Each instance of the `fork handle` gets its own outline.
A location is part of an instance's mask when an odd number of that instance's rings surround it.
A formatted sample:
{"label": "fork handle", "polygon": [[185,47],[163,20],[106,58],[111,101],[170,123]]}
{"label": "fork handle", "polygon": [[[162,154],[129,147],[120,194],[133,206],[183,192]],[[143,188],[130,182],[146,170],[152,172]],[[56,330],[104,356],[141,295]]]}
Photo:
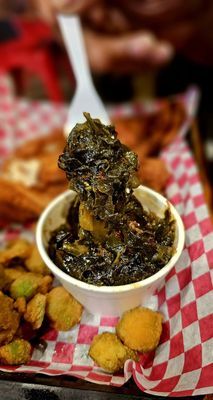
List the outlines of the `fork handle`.
{"label": "fork handle", "polygon": [[58,15],[57,19],[59,24],[66,48],[73,70],[78,88],[83,87],[90,87],[92,83],[92,76],[91,76],[89,64],[85,47],[80,18],[75,15]]}

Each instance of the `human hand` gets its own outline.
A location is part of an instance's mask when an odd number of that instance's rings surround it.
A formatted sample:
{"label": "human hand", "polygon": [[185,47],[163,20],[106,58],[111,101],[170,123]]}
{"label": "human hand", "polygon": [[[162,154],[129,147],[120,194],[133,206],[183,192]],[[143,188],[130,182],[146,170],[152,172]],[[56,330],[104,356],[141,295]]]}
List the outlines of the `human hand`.
{"label": "human hand", "polygon": [[[213,2],[210,0],[169,0],[131,0],[131,3],[127,0],[115,0],[117,5],[121,7],[129,18],[135,21],[135,24],[142,24],[147,29],[153,31],[158,38],[165,41],[169,40],[176,51],[195,61],[202,64],[213,64],[213,33],[212,29],[213,17]],[[81,8],[83,13],[83,8]]]}
{"label": "human hand", "polygon": [[173,54],[173,49],[170,43],[157,39],[154,34],[147,30],[139,29],[135,30],[130,22],[123,12],[109,4],[105,4],[100,0],[91,0],[65,1],[47,0],[44,2],[41,0],[36,0],[40,12],[49,22],[53,22],[57,13],[77,13],[81,15],[85,28],[85,41],[92,70],[99,73],[114,72],[122,73],[135,72],[147,69],[160,67],[169,61]]}
{"label": "human hand", "polygon": [[101,0],[48,0],[44,3],[40,0],[36,0],[42,3],[46,11],[42,13],[50,19],[54,19],[54,13],[60,12],[65,13],[79,13],[87,27],[85,35],[89,58],[94,71],[103,72],[115,71],[126,72],[160,67],[171,59],[175,49],[193,59],[203,62],[213,62],[213,58],[205,48],[212,47],[211,28],[213,13],[213,2],[198,0],[170,0],[170,2],[163,0],[122,0],[107,1]]}

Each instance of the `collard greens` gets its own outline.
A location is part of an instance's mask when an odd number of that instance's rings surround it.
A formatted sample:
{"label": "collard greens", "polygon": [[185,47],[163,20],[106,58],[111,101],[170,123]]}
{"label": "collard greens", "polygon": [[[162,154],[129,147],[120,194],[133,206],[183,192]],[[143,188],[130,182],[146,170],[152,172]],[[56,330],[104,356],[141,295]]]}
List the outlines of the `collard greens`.
{"label": "collard greens", "polygon": [[166,210],[164,218],[159,218],[154,214],[146,212],[133,194],[133,188],[138,187],[137,170],[138,163],[137,155],[117,140],[117,134],[113,125],[105,126],[97,119],[92,119],[89,114],[85,113],[86,123],[76,125],[69,135],[67,143],[63,153],[59,158],[59,167],[65,171],[70,186],[77,194],[75,201],[70,206],[70,210],[65,224],[52,233],[49,245],[49,254],[56,264],[64,271],[77,279],[97,285],[121,285],[142,280],[152,275],[164,266],[172,256],[174,237],[174,222],[171,218],[169,209]]}

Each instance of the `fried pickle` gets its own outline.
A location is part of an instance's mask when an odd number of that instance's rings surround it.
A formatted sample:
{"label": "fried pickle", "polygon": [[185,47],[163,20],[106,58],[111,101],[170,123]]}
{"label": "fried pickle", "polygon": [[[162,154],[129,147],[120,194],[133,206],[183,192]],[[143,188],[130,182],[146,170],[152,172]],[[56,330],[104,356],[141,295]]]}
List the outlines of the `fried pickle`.
{"label": "fried pickle", "polygon": [[10,365],[25,364],[30,360],[31,354],[31,346],[29,342],[23,339],[16,339],[9,343],[1,347],[0,348],[0,363]]}
{"label": "fried pickle", "polygon": [[19,297],[24,297],[28,300],[33,297],[36,292],[43,277],[42,275],[29,272],[26,272],[19,277],[15,280],[12,283],[10,287],[10,294],[13,299],[17,299]]}
{"label": "fried pickle", "polygon": [[142,352],[147,352],[154,349],[158,346],[160,338],[162,331],[162,327],[163,317],[161,313],[153,311],[150,309],[142,307],[138,307],[124,313],[118,323],[116,327],[116,332],[121,341],[132,350],[136,350]]}
{"label": "fried pickle", "polygon": [[49,275],[46,275],[42,277],[40,282],[39,283],[38,288],[38,292],[42,294],[47,294],[45,293],[49,292],[52,287],[53,279],[53,277]]}
{"label": "fried pickle", "polygon": [[15,280],[21,276],[25,273],[26,273],[26,270],[21,266],[11,266],[13,267],[4,268],[4,271],[6,279],[6,283],[4,287],[6,289],[8,289],[8,286]]}
{"label": "fried pickle", "polygon": [[16,301],[14,303],[14,308],[18,310],[17,311],[20,313],[18,314],[24,314],[26,311],[27,304],[26,302],[26,298],[24,297],[18,297]]}
{"label": "fried pickle", "polygon": [[50,292],[48,306],[48,312],[46,312],[47,293],[51,290],[53,281],[53,275],[47,274],[49,270],[42,261],[35,245],[23,239],[16,239],[7,242],[4,249],[0,251],[1,258],[3,262],[0,267],[0,363],[12,365],[25,363],[29,361],[31,353],[31,344],[28,342],[33,340],[37,341],[39,329],[46,329],[46,323],[51,322],[56,329],[68,330],[80,321],[82,310],[82,306],[62,287],[56,288]]}
{"label": "fried pickle", "polygon": [[20,316],[18,312],[13,309],[13,300],[9,297],[1,292],[0,293],[0,345],[5,344],[11,341],[13,338],[19,326],[20,318]]}
{"label": "fried pickle", "polygon": [[25,265],[26,267],[30,272],[39,273],[43,275],[45,275],[49,273],[49,269],[46,266],[41,257],[39,253],[36,245],[35,244],[32,248],[31,254],[29,256],[25,261]]}
{"label": "fried pickle", "polygon": [[25,259],[30,255],[31,251],[31,244],[26,240],[21,238],[12,242],[11,246],[10,246],[4,250],[1,250],[0,253],[0,263],[5,264],[7,264],[10,260],[10,262],[14,259]]}
{"label": "fried pickle", "polygon": [[8,283],[8,279],[5,273],[5,271],[3,265],[0,264],[0,290],[4,289],[5,287]]}
{"label": "fried pickle", "polygon": [[41,327],[44,317],[45,313],[46,301],[46,296],[40,293],[38,293],[28,302],[25,314],[24,315],[24,319],[32,325],[33,329],[38,329]]}
{"label": "fried pickle", "polygon": [[98,366],[105,370],[109,372],[116,372],[120,370],[124,367],[124,364],[127,359],[137,360],[137,353],[130,349],[122,343],[114,333],[108,332],[103,333],[95,336],[90,347],[89,351],[89,355],[95,362]]}
{"label": "fried pickle", "polygon": [[58,330],[65,331],[69,330],[80,321],[83,309],[82,305],[69,293],[62,287],[56,287],[51,290],[47,295],[46,314],[50,321],[53,327]]}

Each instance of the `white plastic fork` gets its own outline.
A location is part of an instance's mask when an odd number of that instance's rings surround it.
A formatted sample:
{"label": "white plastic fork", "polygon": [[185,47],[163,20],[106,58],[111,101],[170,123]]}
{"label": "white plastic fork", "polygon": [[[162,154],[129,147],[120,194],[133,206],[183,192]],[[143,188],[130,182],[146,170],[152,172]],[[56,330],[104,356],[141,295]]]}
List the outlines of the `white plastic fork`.
{"label": "white plastic fork", "polygon": [[65,45],[72,67],[76,80],[76,89],[73,98],[69,107],[68,116],[64,129],[65,136],[67,136],[76,123],[83,122],[85,119],[82,112],[89,112],[92,118],[99,118],[103,124],[111,124],[105,107],[94,86],[91,74],[88,60],[84,43],[84,40],[82,32],[81,23],[79,17],[75,15],[58,15],[58,21]]}

